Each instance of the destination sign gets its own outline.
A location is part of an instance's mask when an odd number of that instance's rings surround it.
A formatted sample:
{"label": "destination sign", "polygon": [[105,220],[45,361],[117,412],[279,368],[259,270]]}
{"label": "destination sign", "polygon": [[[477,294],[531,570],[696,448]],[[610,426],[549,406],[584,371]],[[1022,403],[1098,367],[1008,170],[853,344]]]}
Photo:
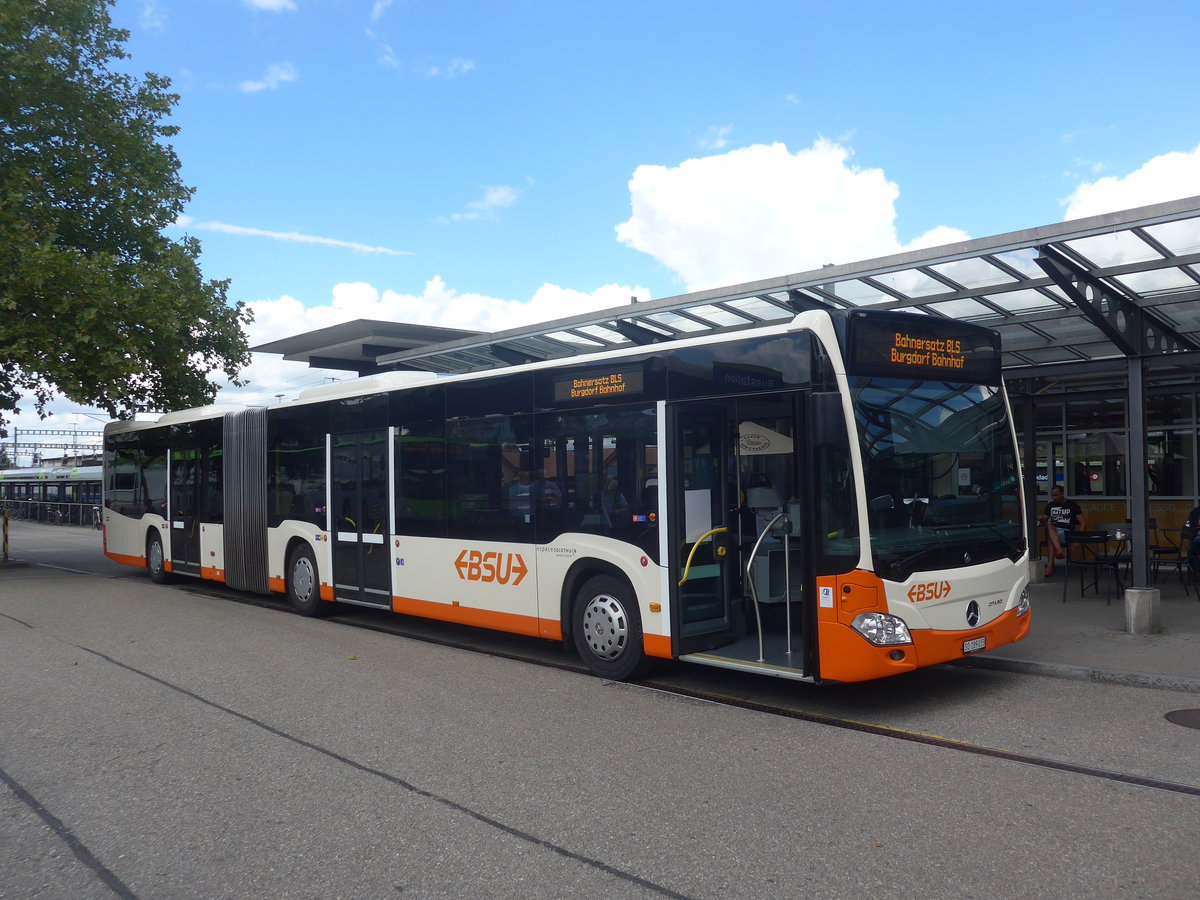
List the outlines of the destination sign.
{"label": "destination sign", "polygon": [[954,339],[935,339],[916,337],[906,332],[897,331],[894,335],[893,345],[890,352],[890,361],[902,366],[931,366],[935,368],[956,369],[964,369],[966,360],[962,350],[962,342]]}
{"label": "destination sign", "polygon": [[637,395],[643,393],[643,370],[639,367],[605,370],[591,370],[586,373],[570,374],[556,376],[554,380],[554,401],[559,402],[569,400],[609,399],[627,395]]}
{"label": "destination sign", "polygon": [[988,383],[999,383],[1001,364],[999,338],[992,330],[964,323],[908,314],[882,315],[872,317],[862,314],[852,320],[847,367],[855,374],[916,378],[933,378]]}

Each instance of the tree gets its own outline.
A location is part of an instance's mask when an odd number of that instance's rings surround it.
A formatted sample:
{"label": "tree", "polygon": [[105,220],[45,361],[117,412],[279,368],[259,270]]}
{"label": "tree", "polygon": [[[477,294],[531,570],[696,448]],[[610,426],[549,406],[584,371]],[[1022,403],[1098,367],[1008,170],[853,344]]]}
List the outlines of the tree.
{"label": "tree", "polygon": [[170,80],[148,72],[140,79],[109,67],[129,57],[123,47],[129,32],[113,27],[109,12],[114,0],[0,0],[0,437],[23,392],[33,395],[40,415],[56,393],[124,418],[144,409],[178,408],[211,402],[217,388],[206,376],[219,370],[237,385],[237,373],[250,360],[243,325],[252,318],[242,303],[227,302],[228,281],[204,281],[197,263],[201,245],[193,238],[167,239],[162,230],[179,216],[193,191],[179,180],[179,160],[167,140],[179,130],[164,121],[180,97],[168,91]]}

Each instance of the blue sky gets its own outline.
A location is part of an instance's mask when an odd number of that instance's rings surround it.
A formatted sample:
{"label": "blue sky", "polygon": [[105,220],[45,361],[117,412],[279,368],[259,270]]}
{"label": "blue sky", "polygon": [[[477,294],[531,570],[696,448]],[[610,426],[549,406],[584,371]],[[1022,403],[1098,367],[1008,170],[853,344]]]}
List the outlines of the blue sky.
{"label": "blue sky", "polygon": [[[554,2],[545,0],[117,0],[113,20],[130,31],[130,68],[169,76],[181,98],[173,115],[184,180],[197,191],[179,228],[201,239],[205,277],[232,279],[231,296],[255,308],[254,344],[360,316],[493,329],[653,298],[1056,222],[1065,217],[1200,194],[1200,80],[1193,41],[1200,30],[1200,3],[1191,2],[810,3],[803,0]],[[319,383],[323,374],[263,357],[249,369],[248,400]]]}

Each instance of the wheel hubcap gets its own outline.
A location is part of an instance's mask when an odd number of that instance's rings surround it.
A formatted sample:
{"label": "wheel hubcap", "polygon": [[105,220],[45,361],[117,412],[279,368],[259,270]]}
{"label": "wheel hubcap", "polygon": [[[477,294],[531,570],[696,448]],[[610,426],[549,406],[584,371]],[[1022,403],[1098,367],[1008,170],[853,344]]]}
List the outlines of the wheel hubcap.
{"label": "wheel hubcap", "polygon": [[315,574],[311,562],[305,557],[301,557],[296,562],[293,569],[293,588],[298,600],[307,601],[311,596],[315,580]]}
{"label": "wheel hubcap", "polygon": [[163,565],[163,552],[161,544],[156,541],[151,543],[149,555],[149,563],[152,571],[157,572],[161,570]]}
{"label": "wheel hubcap", "polygon": [[610,595],[603,594],[592,598],[585,607],[582,619],[584,638],[592,653],[598,658],[612,660],[621,655],[627,644],[629,635],[627,614],[619,600]]}

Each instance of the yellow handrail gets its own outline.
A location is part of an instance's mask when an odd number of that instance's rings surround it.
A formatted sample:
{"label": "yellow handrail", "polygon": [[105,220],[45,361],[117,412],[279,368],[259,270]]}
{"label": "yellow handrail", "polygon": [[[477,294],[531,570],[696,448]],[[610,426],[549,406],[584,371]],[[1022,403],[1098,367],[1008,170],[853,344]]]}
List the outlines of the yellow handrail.
{"label": "yellow handrail", "polygon": [[687,580],[693,558],[696,551],[706,538],[718,533],[724,533],[728,531],[728,527],[720,527],[711,530],[700,536],[694,544],[688,556],[684,569],[682,579],[678,582],[678,586],[682,586]]}

